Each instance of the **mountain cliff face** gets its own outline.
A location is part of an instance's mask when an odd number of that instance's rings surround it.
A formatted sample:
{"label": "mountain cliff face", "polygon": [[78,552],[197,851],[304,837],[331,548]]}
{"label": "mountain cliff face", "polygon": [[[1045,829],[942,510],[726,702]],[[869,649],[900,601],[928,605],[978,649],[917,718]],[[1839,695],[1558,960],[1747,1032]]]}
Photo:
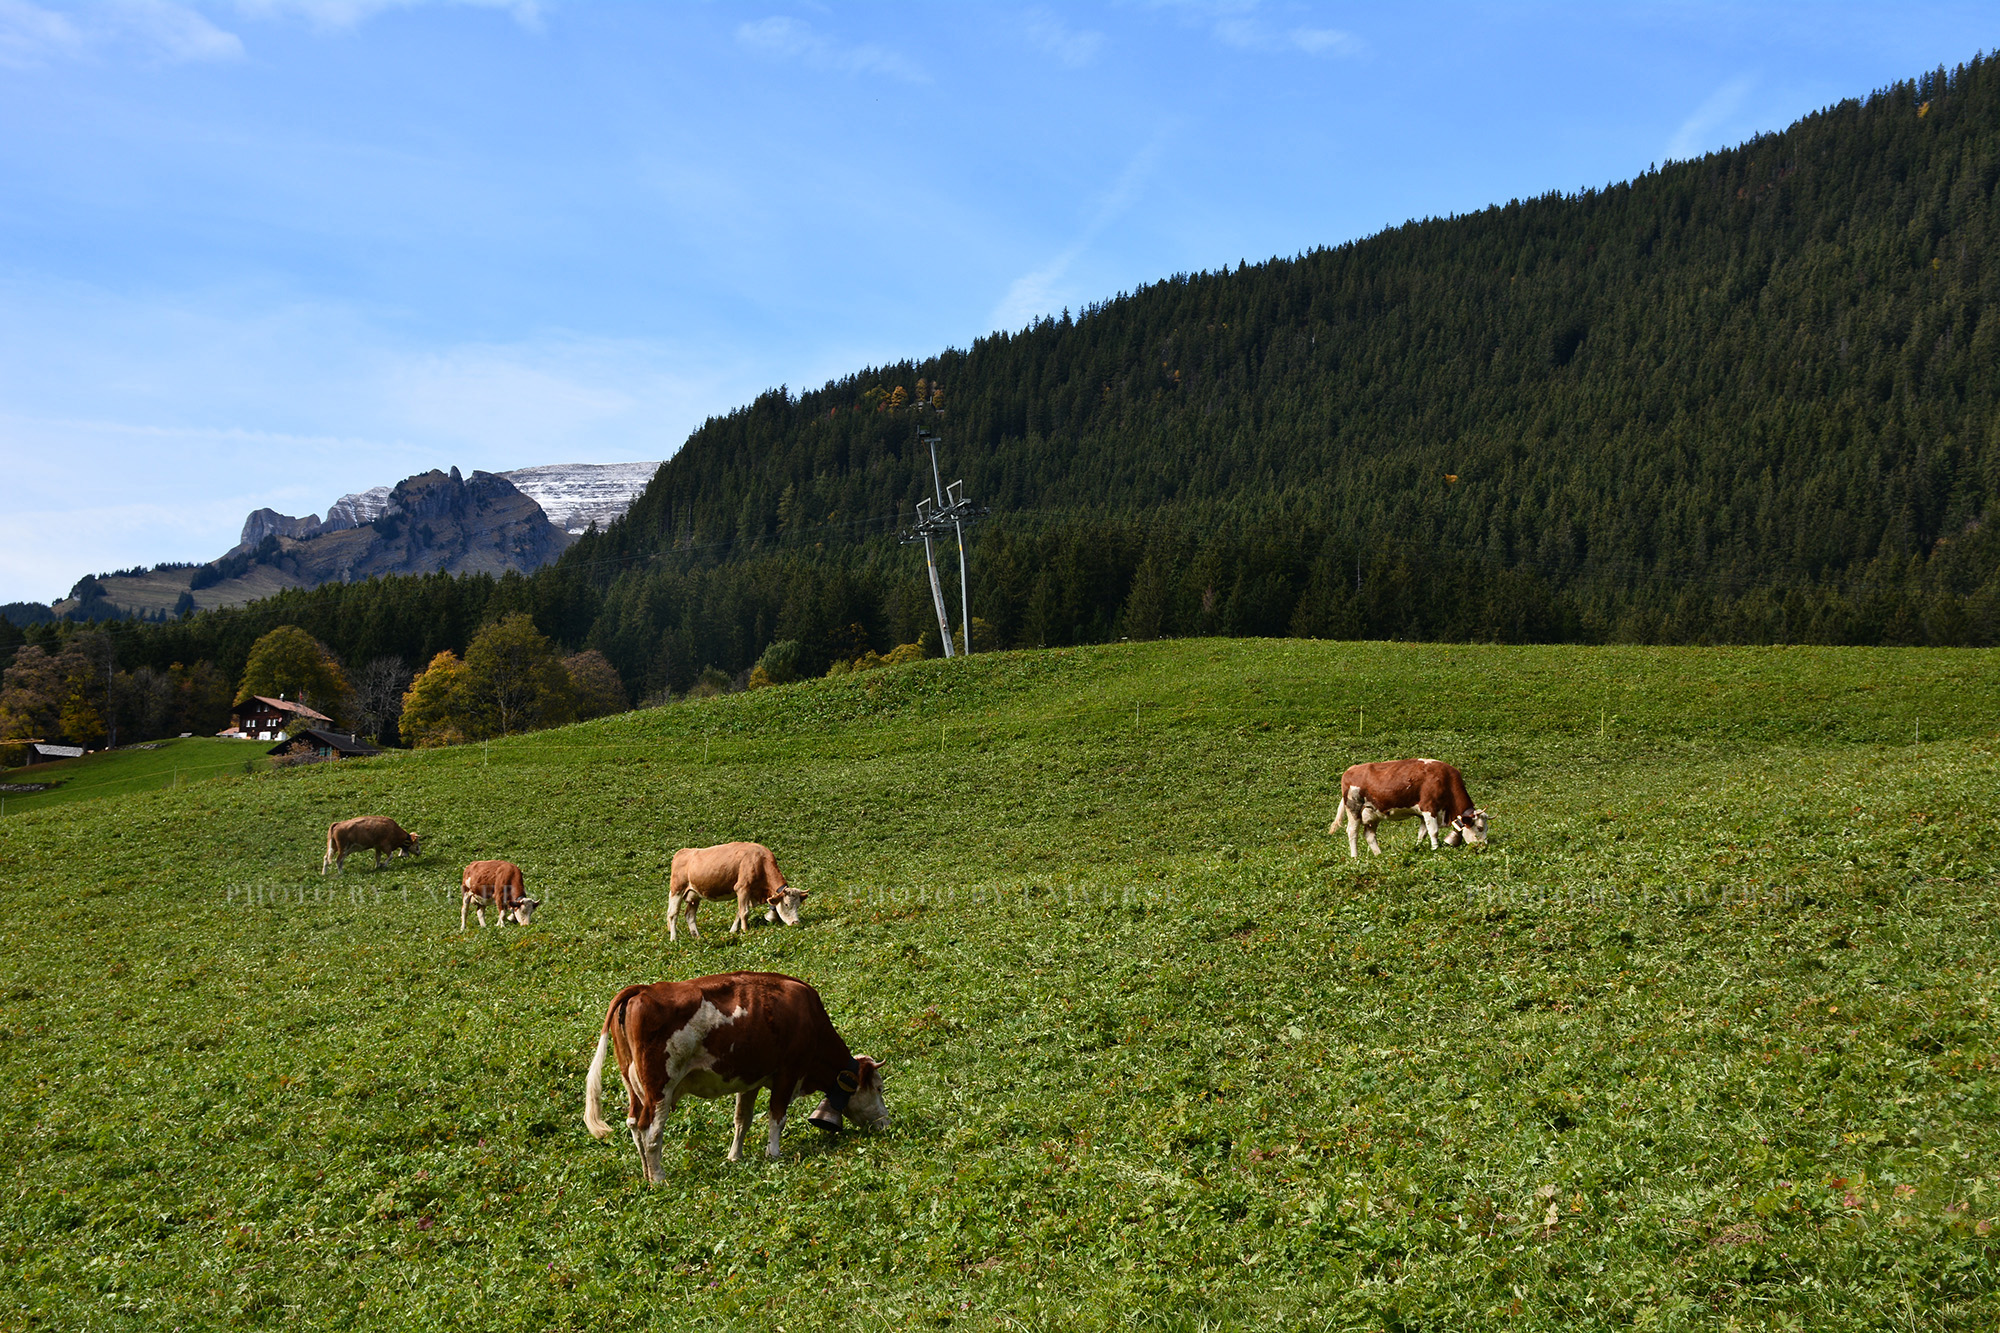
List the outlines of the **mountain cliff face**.
{"label": "mountain cliff face", "polygon": [[303,586],[396,573],[501,573],[509,569],[532,571],[555,557],[568,543],[568,536],[551,524],[541,507],[502,476],[477,471],[465,479],[455,467],[449,474],[435,470],[404,480],[391,490],[385,512],[367,523],[338,530],[319,530],[299,539],[274,533],[276,550],[257,549],[252,561],[291,575]]}
{"label": "mountain cliff face", "polygon": [[319,515],[292,516],[264,507],[247,515],[237,546],[204,566],[168,565],[84,577],[52,608],[33,603],[8,604],[7,617],[18,626],[48,619],[163,619],[187,610],[242,604],[289,588],[399,573],[534,571],[594,525],[601,530],[623,515],[661,466],[656,462],[542,465],[501,473],[437,471],[342,496]]}
{"label": "mountain cliff face", "polygon": [[302,540],[318,534],[322,529],[322,523],[315,514],[299,518],[281,514],[269,508],[261,508],[252,512],[246,519],[236,550],[255,549],[266,537],[274,535]]}
{"label": "mountain cliff face", "polygon": [[257,509],[247,517],[238,543],[231,553],[254,550],[266,537],[276,536],[303,541],[322,534],[343,531],[367,524],[389,512],[392,502],[392,487],[378,486],[363,492],[345,495],[331,505],[323,522],[317,515],[293,517],[268,508]]}
{"label": "mountain cliff face", "polygon": [[330,507],[324,525],[327,530],[339,530],[372,522],[388,512],[392,490],[390,486],[377,486],[362,492],[345,495]]}
{"label": "mountain cliff face", "polygon": [[[264,508],[247,516],[238,545],[216,560],[200,566],[167,566],[84,578],[51,612],[76,619],[165,618],[185,610],[237,605],[287,589],[389,574],[530,572],[553,560],[573,539],[504,475],[476,471],[467,479],[454,467],[449,473],[435,470],[386,486],[341,497],[322,520],[316,515],[295,517]],[[529,471],[552,475],[537,481],[572,502],[564,512],[607,512],[615,488],[566,475],[579,470],[556,467]]]}

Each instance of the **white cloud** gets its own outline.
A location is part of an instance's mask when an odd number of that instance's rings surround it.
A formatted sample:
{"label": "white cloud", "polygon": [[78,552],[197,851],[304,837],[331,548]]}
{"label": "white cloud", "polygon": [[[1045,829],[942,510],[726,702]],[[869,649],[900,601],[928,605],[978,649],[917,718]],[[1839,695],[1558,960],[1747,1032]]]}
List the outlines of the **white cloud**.
{"label": "white cloud", "polygon": [[1269,54],[1296,52],[1314,56],[1358,56],[1366,53],[1368,45],[1356,35],[1341,29],[1311,26],[1287,26],[1261,16],[1259,0],[1150,0],[1150,8],[1178,13],[1184,23],[1206,25],[1214,39],[1234,49]]}
{"label": "white cloud", "polygon": [[990,318],[992,328],[1014,329],[1041,315],[1051,314],[1059,304],[1066,304],[1062,283],[1072,265],[1105,230],[1137,201],[1147,178],[1165,145],[1167,135],[1163,132],[1130,161],[1100,200],[1081,234],[1047,264],[1014,280]]}
{"label": "white cloud", "polygon": [[822,36],[801,20],[785,17],[772,17],[740,25],[735,32],[740,45],[767,58],[795,60],[813,69],[860,75],[882,75],[913,83],[930,83],[929,75],[899,53],[872,44],[850,45]]}
{"label": "white cloud", "polygon": [[1717,146],[1713,141],[1718,132],[1740,108],[1755,81],[1748,76],[1741,76],[1724,84],[1713,92],[1678,129],[1667,146],[1664,156],[1671,161],[1689,159]]}
{"label": "white cloud", "polygon": [[1026,31],[1028,38],[1035,47],[1069,68],[1081,68],[1093,62],[1103,42],[1105,34],[1095,31],[1077,31],[1069,28],[1056,16],[1044,7],[1029,12]]}
{"label": "white cloud", "polygon": [[54,57],[79,55],[88,44],[84,35],[66,16],[17,0],[0,0],[0,64],[16,67],[34,65]]}
{"label": "white cloud", "polygon": [[540,30],[542,17],[542,6],[539,0],[236,0],[236,8],[243,13],[262,18],[299,16],[324,31],[351,28],[384,11],[432,3],[504,11],[525,29]]}
{"label": "white cloud", "polygon": [[1274,27],[1255,18],[1231,16],[1219,19],[1213,26],[1213,33],[1217,40],[1236,49],[1264,53],[1295,51],[1310,55],[1351,56],[1361,54],[1366,45],[1353,34],[1338,29],[1301,27],[1285,28]]}
{"label": "white cloud", "polygon": [[1298,27],[1285,32],[1285,40],[1294,48],[1307,54],[1351,56],[1361,54],[1365,49],[1365,43],[1353,34],[1338,29]]}
{"label": "white cloud", "polygon": [[243,45],[237,36],[220,28],[192,9],[163,0],[124,0],[106,8],[130,37],[168,61],[228,60],[242,57]]}
{"label": "white cloud", "polygon": [[97,6],[76,18],[20,0],[0,0],[0,65],[23,68],[61,59],[80,59],[100,54],[121,55],[144,62],[170,63],[237,59],[243,55],[241,39],[217,26],[194,9],[165,0],[121,0]]}

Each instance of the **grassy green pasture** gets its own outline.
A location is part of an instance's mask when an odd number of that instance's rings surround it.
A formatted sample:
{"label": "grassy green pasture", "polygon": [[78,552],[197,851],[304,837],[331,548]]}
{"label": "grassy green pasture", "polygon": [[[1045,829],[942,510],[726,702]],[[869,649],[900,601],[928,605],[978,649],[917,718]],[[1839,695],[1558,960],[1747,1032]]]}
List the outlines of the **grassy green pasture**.
{"label": "grassy green pasture", "polygon": [[243,774],[248,766],[258,769],[266,767],[269,744],[207,737],[188,737],[157,741],[148,749],[126,748],[0,771],[0,783],[56,783],[51,790],[34,793],[11,793],[4,796],[4,812],[9,815],[73,802],[132,795],[220,776]]}
{"label": "grassy green pasture", "polygon": [[[636,714],[496,744],[242,777],[17,815],[0,822],[0,1327],[1008,1328],[1991,1328],[1999,1315],[2000,1090],[1992,1007],[2000,960],[2000,657],[1943,650],[1642,650],[1193,641],[941,661]],[[891,1130],[824,1140],[795,1120],[782,1162],[727,1165],[728,1103],[685,1103],[667,1127],[668,1183],[645,1188],[630,1142],[598,1145],[581,1128],[582,1079],[605,1003],[622,984],[742,968],[783,970],[814,982],[854,1047],[890,1061]],[[1338,772],[1351,761],[1413,754],[1454,760],[1495,822],[1490,850],[1414,851],[1408,824],[1359,864],[1326,834]],[[662,906],[672,850],[739,837],[764,840],[810,897],[804,928],[724,937],[728,913],[711,904],[701,941],[668,945]],[[531,928],[458,932],[456,869],[491,855],[519,860],[545,906]],[[387,813],[426,837],[423,859],[320,877],[325,825],[356,813]]]}

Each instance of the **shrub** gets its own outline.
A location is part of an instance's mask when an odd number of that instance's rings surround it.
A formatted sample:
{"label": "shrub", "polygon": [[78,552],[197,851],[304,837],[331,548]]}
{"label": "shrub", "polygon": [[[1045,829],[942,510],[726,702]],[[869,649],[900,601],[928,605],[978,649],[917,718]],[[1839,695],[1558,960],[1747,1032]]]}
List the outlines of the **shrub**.
{"label": "shrub", "polygon": [[729,692],[731,687],[731,676],[717,667],[711,666],[704,669],[701,675],[686,693],[685,697],[690,699],[715,697]]}
{"label": "shrub", "polygon": [[784,640],[772,643],[764,651],[753,668],[748,682],[750,688],[790,683],[799,679],[802,644],[796,640]]}

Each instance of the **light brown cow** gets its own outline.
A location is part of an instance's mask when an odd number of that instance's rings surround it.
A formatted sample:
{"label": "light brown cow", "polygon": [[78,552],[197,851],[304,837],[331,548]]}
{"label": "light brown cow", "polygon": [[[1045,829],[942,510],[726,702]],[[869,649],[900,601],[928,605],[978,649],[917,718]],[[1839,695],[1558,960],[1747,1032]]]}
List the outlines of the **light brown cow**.
{"label": "light brown cow", "polygon": [[1445,846],[1486,843],[1487,815],[1472,804],[1459,769],[1434,759],[1420,758],[1352,765],[1342,776],[1340,808],[1328,831],[1332,835],[1346,823],[1351,857],[1358,858],[1357,832],[1365,835],[1372,853],[1381,853],[1375,830],[1382,818],[1396,820],[1418,815],[1435,851],[1438,847],[1440,829],[1445,829]]}
{"label": "light brown cow", "polygon": [[362,816],[337,822],[329,827],[322,873],[336,864],[344,874],[344,861],[350,853],[371,849],[375,855],[375,868],[379,869],[386,854],[417,856],[419,852],[419,839],[401,828],[393,819],[381,816]]}
{"label": "light brown cow", "polygon": [[705,848],[683,848],[675,852],[671,864],[668,907],[670,939],[677,941],[677,926],[684,911],[687,928],[698,937],[695,916],[702,899],[736,898],[737,912],[729,933],[747,930],[749,914],[754,907],[764,906],[767,922],[775,916],[787,924],[799,925],[799,909],[808,890],[790,887],[767,846],[750,842],[736,842]]}
{"label": "light brown cow", "polygon": [[660,1146],[666,1118],[681,1097],[736,1097],[733,1137],[727,1160],[738,1162],[759,1089],[769,1089],[767,1158],[778,1159],[786,1108],[799,1092],[822,1092],[825,1098],[809,1120],[818,1128],[837,1133],[844,1114],[873,1127],[887,1124],[881,1061],[853,1055],[831,1023],[819,994],[807,983],[778,973],[741,972],[624,988],[610,1003],[587,1077],[584,1124],[600,1142],[613,1133],[602,1114],[603,1071],[607,1053],[613,1053],[628,1099],[626,1120],[649,1183],[663,1181]]}
{"label": "light brown cow", "polygon": [[528,925],[540,901],[526,896],[522,871],[516,864],[502,860],[485,860],[468,864],[462,878],[461,931],[467,929],[467,913],[469,909],[477,912],[482,929],[486,927],[485,906],[490,902],[496,909],[497,924],[504,927],[510,919],[523,926]]}

